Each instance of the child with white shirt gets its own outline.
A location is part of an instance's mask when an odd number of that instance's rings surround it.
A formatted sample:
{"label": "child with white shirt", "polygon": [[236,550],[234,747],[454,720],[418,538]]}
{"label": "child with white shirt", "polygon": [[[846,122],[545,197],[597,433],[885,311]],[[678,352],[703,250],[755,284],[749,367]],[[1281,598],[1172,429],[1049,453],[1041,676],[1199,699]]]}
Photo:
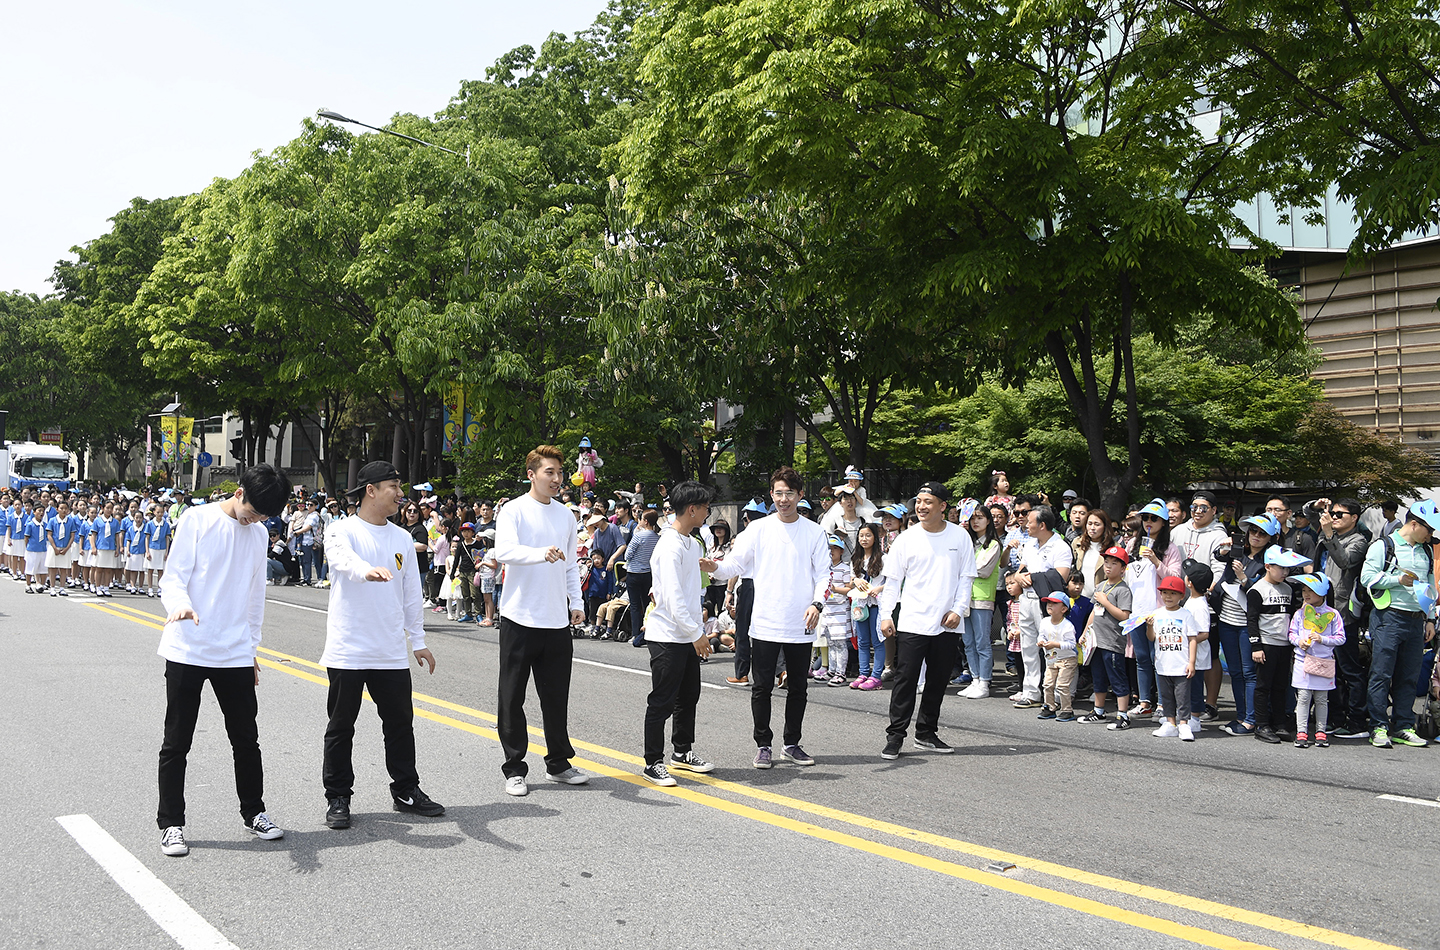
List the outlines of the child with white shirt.
{"label": "child with white shirt", "polygon": [[[647,619],[645,644],[649,651],[652,683],[644,721],[644,778],[655,785],[669,787],[677,784],[669,769],[708,773],[715,767],[693,751],[696,708],[701,689],[699,663],[710,655],[711,646],[702,621],[701,546],[690,534],[708,519],[712,489],[693,481],[680,483],[668,495],[675,514],[674,522],[662,530],[650,558],[654,606]],[[667,766],[664,756],[664,725],[673,715],[672,742],[674,749]]]}
{"label": "child with white shirt", "polygon": [[1191,612],[1183,606],[1186,593],[1185,583],[1177,576],[1160,578],[1157,588],[1163,607],[1152,614],[1146,622],[1146,635],[1154,645],[1154,661],[1165,722],[1151,734],[1157,737],[1179,737],[1184,741],[1193,741],[1194,735],[1190,725],[1190,678],[1195,674],[1197,645],[1195,622]]}
{"label": "child with white shirt", "polygon": [[828,593],[822,610],[821,625],[828,650],[828,670],[824,665],[815,675],[815,679],[825,681],[831,688],[847,685],[848,647],[852,625],[849,593],[853,586],[853,571],[845,556],[846,550],[845,540],[832,536],[828,541],[831,558]]}
{"label": "child with white shirt", "polygon": [[1206,596],[1213,582],[1213,571],[1208,565],[1193,559],[1186,559],[1181,566],[1187,588],[1186,609],[1193,615],[1196,644],[1196,673],[1190,680],[1190,711],[1189,724],[1193,735],[1203,731],[1203,723],[1199,715],[1205,709],[1205,673],[1212,668],[1212,649],[1209,641],[1211,626],[1211,607]]}
{"label": "child with white shirt", "polygon": [[1075,630],[1067,615],[1074,604],[1065,592],[1055,591],[1042,598],[1042,605],[1048,616],[1048,621],[1039,625],[1037,647],[1044,652],[1046,667],[1042,685],[1043,703],[1037,719],[1070,722],[1075,720],[1072,702],[1072,689],[1078,670]]}

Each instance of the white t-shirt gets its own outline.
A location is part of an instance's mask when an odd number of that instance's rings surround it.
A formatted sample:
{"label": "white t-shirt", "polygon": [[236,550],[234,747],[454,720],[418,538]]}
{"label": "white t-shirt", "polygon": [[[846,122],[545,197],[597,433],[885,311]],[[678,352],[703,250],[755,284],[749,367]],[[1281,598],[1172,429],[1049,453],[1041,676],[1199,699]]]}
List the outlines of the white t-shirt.
{"label": "white t-shirt", "polygon": [[[421,580],[415,560],[417,554],[410,532],[392,523],[374,525],[357,516],[333,524],[325,543],[332,584],[329,605],[325,648],[319,662],[336,669],[406,669],[409,665],[409,651],[425,649]],[[391,581],[377,582],[364,580],[372,567],[383,567],[393,574]]]}
{"label": "white t-shirt", "polygon": [[159,592],[167,614],[189,608],[195,611],[201,623],[188,620],[165,624],[157,653],[169,661],[208,668],[252,667],[261,638],[265,597],[267,531],[263,523],[243,525],[225,513],[220,504],[201,506],[177,524]]}
{"label": "white t-shirt", "polygon": [[818,525],[801,517],[788,524],[775,515],[755,522],[738,534],[734,547],[712,576],[722,581],[737,576],[753,576],[754,606],[749,634],[752,638],[774,642],[810,643],[814,635],[805,629],[805,613],[812,603],[825,600],[831,562],[826,534]]}
{"label": "white t-shirt", "polygon": [[1062,617],[1058,625],[1047,616],[1039,625],[1038,639],[1049,642],[1060,642],[1060,647],[1048,647],[1043,651],[1047,661],[1053,661],[1063,658],[1077,657],[1076,632],[1069,619]]}
{"label": "white t-shirt", "polygon": [[[1040,574],[1052,569],[1072,568],[1074,559],[1071,547],[1059,533],[1052,533],[1051,537],[1042,545],[1034,537],[1026,538],[1020,547],[1019,552],[1022,569],[1032,575]],[[1033,587],[1026,589],[1024,596],[1038,597],[1038,591]]]}
{"label": "white t-shirt", "polygon": [[[556,500],[544,505],[527,494],[506,503],[497,516],[494,558],[505,567],[505,591],[500,610],[501,616],[526,627],[553,630],[568,627],[570,608],[583,609],[575,541],[575,519],[570,509]],[[551,563],[544,556],[550,547],[557,547],[565,559]]]}
{"label": "white t-shirt", "polygon": [[[1186,608],[1191,614],[1194,624],[1193,629],[1196,634],[1210,632],[1211,609],[1207,600],[1203,597],[1190,597],[1185,604]],[[1201,671],[1210,669],[1212,664],[1212,654],[1210,640],[1208,638],[1197,643],[1196,670]]]}
{"label": "white t-shirt", "polygon": [[1155,635],[1153,644],[1155,672],[1167,676],[1185,676],[1189,660],[1188,641],[1194,637],[1194,619],[1190,611],[1182,607],[1176,610],[1169,610],[1162,607],[1150,617]]}
{"label": "white t-shirt", "polygon": [[884,560],[885,579],[879,607],[881,618],[890,617],[897,602],[901,605],[897,629],[910,633],[932,636],[945,632],[956,632],[959,627],[945,631],[942,625],[944,614],[954,611],[963,618],[969,611],[974,582],[977,572],[972,541],[965,530],[947,521],[940,532],[931,532],[918,525],[902,533],[896,538]]}
{"label": "white t-shirt", "polygon": [[699,566],[700,549],[698,541],[670,527],[663,529],[650,558],[652,581],[651,593],[656,606],[646,617],[645,639],[652,642],[693,643],[700,637],[702,627],[700,571]]}

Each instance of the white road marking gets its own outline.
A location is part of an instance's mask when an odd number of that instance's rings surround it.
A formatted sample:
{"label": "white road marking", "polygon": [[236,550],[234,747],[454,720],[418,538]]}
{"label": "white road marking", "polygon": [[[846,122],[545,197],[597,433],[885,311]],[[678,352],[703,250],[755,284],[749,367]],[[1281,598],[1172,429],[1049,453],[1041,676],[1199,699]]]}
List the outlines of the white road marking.
{"label": "white road marking", "polygon": [[321,608],[317,608],[269,598],[267,598],[266,603],[278,604],[303,610],[322,613],[328,613],[328,610]]}
{"label": "white road marking", "polygon": [[[586,659],[574,658],[573,662],[649,677],[651,671],[604,663]],[[701,687],[725,691],[728,687],[702,682]]]}
{"label": "white road marking", "polygon": [[88,815],[57,816],[57,821],[139,906],[185,950],[239,950],[225,936],[201,916]]}
{"label": "white road marking", "polygon": [[1383,794],[1376,797],[1380,800],[1383,800],[1440,808],[1440,800],[1431,800],[1387,794]]}

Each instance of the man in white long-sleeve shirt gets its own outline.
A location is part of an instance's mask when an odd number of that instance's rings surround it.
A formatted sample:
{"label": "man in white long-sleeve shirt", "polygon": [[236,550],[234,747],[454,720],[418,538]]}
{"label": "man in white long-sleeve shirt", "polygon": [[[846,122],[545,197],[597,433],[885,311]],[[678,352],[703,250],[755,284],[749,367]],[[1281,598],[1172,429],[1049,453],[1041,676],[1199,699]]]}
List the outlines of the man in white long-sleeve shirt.
{"label": "man in white long-sleeve shirt", "polygon": [[[890,722],[882,757],[891,760],[898,758],[913,712],[922,665],[928,666],[929,674],[916,720],[915,748],[946,754],[954,750],[937,736],[938,717],[949,675],[958,655],[961,623],[970,612],[973,584],[977,573],[973,544],[966,530],[944,519],[950,493],[942,483],[929,482],[922,486],[916,496],[917,527],[898,535],[884,559],[884,588],[879,605],[882,633],[897,640],[896,672],[890,704]],[[898,630],[892,614],[898,601],[900,608]]]}
{"label": "man in white long-sleeve shirt", "polygon": [[[524,705],[527,683],[533,671],[543,721],[547,780],[572,785],[585,784],[590,777],[569,764],[575,753],[568,734],[568,697],[574,648],[568,625],[584,623],[576,547],[575,520],[569,508],[555,500],[563,486],[563,455],[555,446],[541,445],[529,453],[525,464],[531,491],[503,506],[497,517],[494,556],[506,569],[505,595],[500,608],[498,730],[504,756],[505,792],[519,797],[528,793],[526,753],[529,743]],[[644,604],[634,604],[631,609],[644,611]]]}
{"label": "man in white long-sleeve shirt", "polygon": [[390,462],[374,461],[363,466],[348,494],[359,497],[358,516],[333,524],[326,541],[332,580],[325,649],[319,662],[327,668],[329,688],[322,774],[328,806],[324,821],[334,830],[351,826],[350,805],[355,777],[352,759],[354,727],[367,688],[380,717],[394,810],[431,817],[443,814],[443,806],[429,798],[419,787],[413,726],[412,682],[408,663],[411,650],[422,669],[435,673],[435,658],[425,645],[421,583],[412,534],[388,520],[405,500],[398,471]]}
{"label": "man in white long-sleeve shirt", "polygon": [[[650,559],[655,607],[648,618],[646,644],[650,653],[652,682],[644,724],[644,778],[659,786],[675,786],[670,768],[707,774],[714,766],[693,752],[696,707],[701,690],[700,661],[710,654],[710,642],[704,631],[701,610],[702,597],[700,564],[701,544],[690,535],[708,520],[712,489],[689,480],[674,486],[669,495],[676,519],[663,530]],[[672,741],[674,748],[668,768],[664,760],[664,724],[673,714]]]}
{"label": "man in white long-sleeve shirt", "polygon": [[274,841],[285,834],[264,813],[262,759],[258,743],[256,687],[259,681],[258,649],[264,615],[267,531],[262,521],[281,513],[291,489],[285,476],[265,463],[247,468],[233,497],[197,510],[179,523],[159,591],[167,616],[158,652],[165,659],[167,700],[164,737],[159,756],[159,806],[156,821],[162,833],[161,852],[169,856],[186,856],[184,779],[204,684],[208,679],[221,710],[232,749],[240,811],[246,828],[256,837]]}
{"label": "man in white long-sleeve shirt", "polygon": [[827,537],[819,525],[800,517],[798,506],[803,484],[796,470],[787,466],[774,471],[769,482],[776,513],[753,523],[738,535],[734,546],[723,562],[702,561],[701,568],[720,581],[739,575],[753,577],[754,605],[749,633],[752,643],[751,707],[757,753],[753,766],[764,770],[772,767],[771,699],[779,657],[783,651],[789,673],[782,756],[799,765],[815,764],[800,746],[813,635],[829,585],[830,559]]}

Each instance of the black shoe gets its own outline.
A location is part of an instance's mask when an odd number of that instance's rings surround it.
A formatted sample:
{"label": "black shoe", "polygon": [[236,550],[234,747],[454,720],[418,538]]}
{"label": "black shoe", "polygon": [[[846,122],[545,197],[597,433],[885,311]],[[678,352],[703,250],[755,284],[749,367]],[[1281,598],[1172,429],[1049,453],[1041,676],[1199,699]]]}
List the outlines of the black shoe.
{"label": "black shoe", "polygon": [[325,824],[332,829],[344,829],[349,827],[351,823],[350,806],[350,796],[336,796],[328,799],[329,806],[325,815]]}
{"label": "black shoe", "polygon": [[1347,725],[1338,731],[1332,734],[1335,738],[1348,739],[1368,739],[1370,735],[1370,731],[1367,725]]}
{"label": "black shoe", "polygon": [[1057,715],[1056,711],[1047,706],[1042,706],[1041,711],[1037,716],[1037,719],[1046,720],[1055,719]]}
{"label": "black shoe", "polygon": [[1200,717],[1203,722],[1216,721],[1219,716],[1218,708],[1209,704],[1205,704],[1204,709]]}
{"label": "black shoe", "polygon": [[1278,744],[1282,742],[1280,735],[1273,729],[1267,726],[1261,726],[1256,729],[1255,733],[1255,737],[1261,741],[1273,744]]}
{"label": "black shoe", "polygon": [[941,754],[950,754],[954,751],[952,747],[936,736],[921,737],[917,735],[913,741],[914,746],[918,749],[929,751]]}
{"label": "black shoe", "polygon": [[393,796],[393,804],[396,811],[406,812],[428,817],[435,817],[444,814],[444,807],[431,799],[417,787],[404,795],[397,794]]}
{"label": "black shoe", "polygon": [[889,737],[881,753],[882,758],[888,760],[895,760],[900,757],[903,740],[899,738]]}

